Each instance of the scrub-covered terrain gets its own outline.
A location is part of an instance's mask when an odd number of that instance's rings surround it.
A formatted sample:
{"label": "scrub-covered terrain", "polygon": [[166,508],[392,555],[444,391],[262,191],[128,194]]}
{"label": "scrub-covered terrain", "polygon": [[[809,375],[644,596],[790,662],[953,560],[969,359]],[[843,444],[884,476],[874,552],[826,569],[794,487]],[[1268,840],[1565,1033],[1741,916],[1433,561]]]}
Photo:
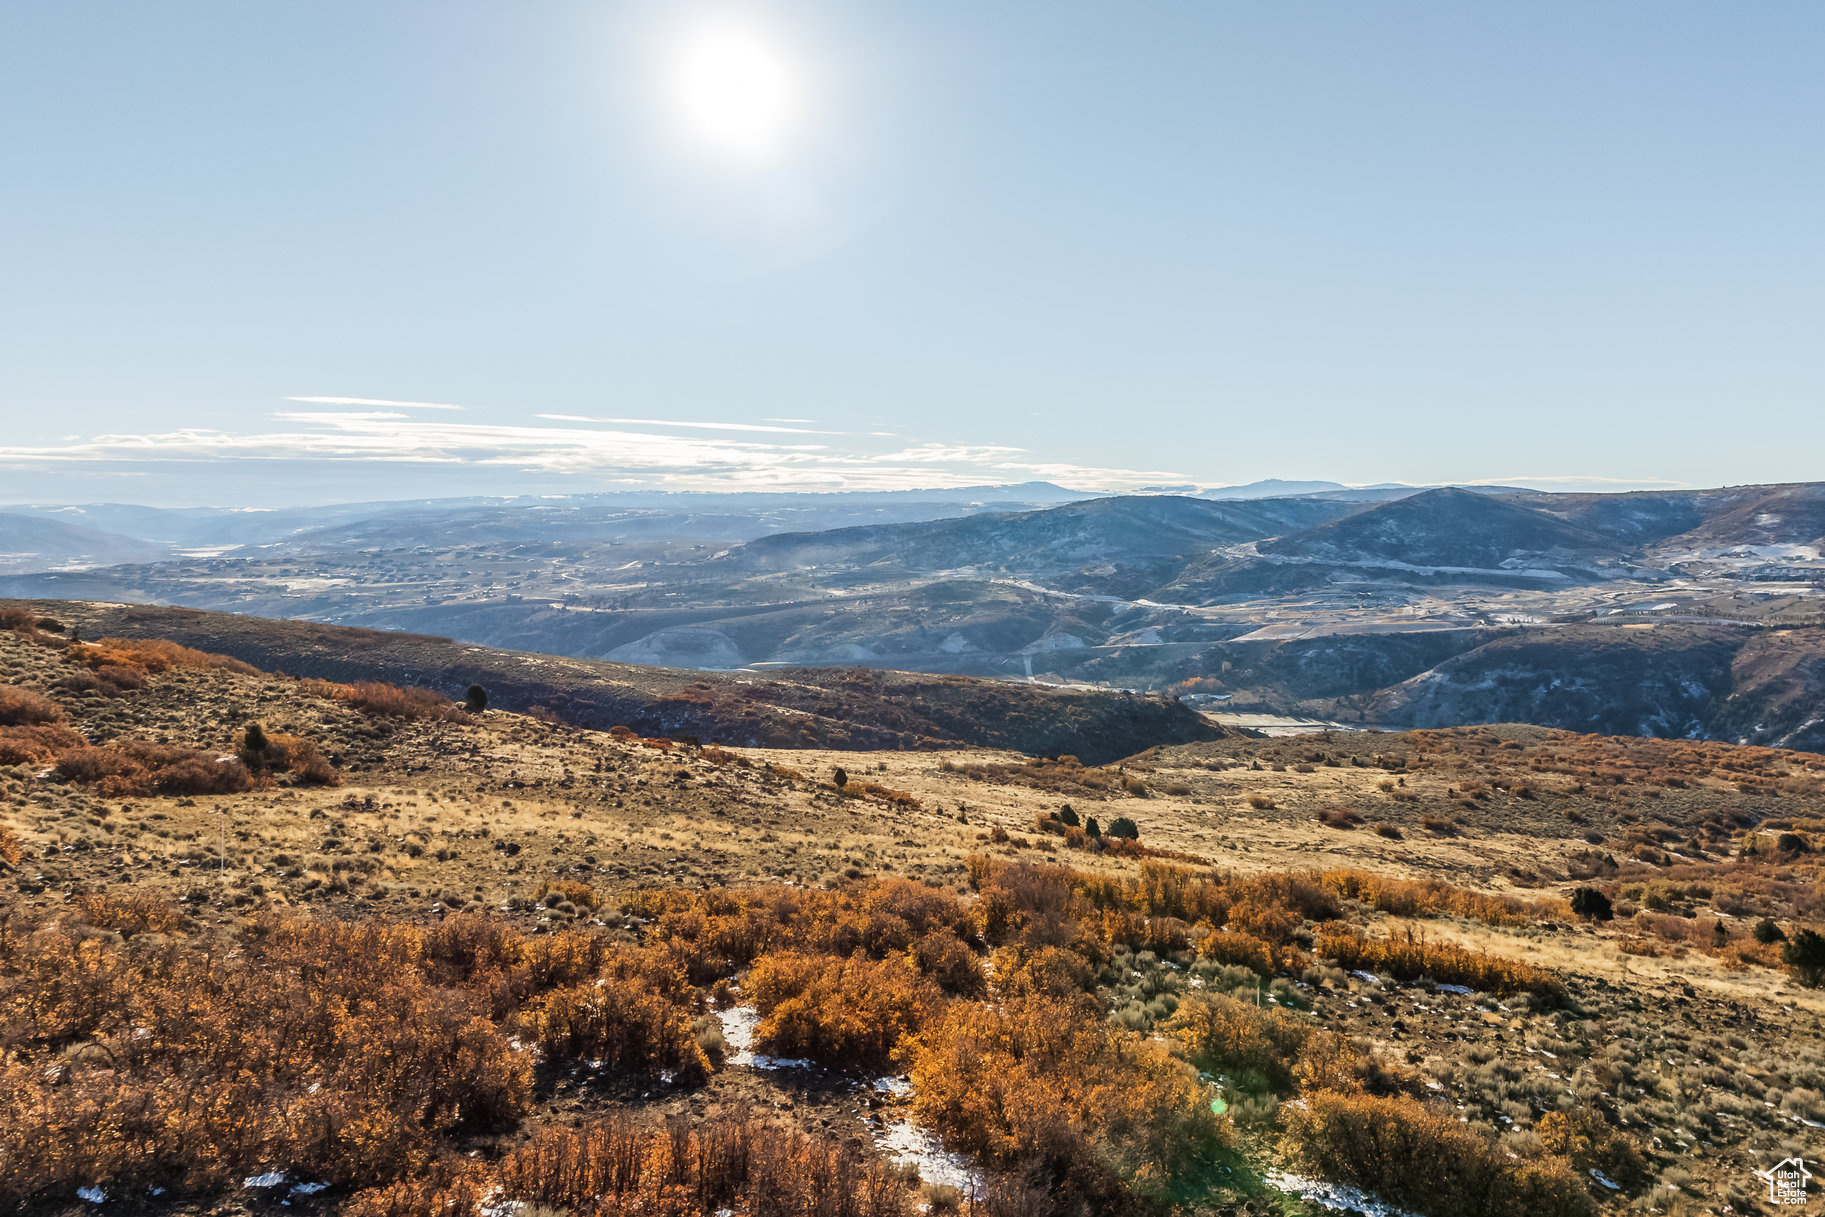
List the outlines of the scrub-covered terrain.
{"label": "scrub-covered terrain", "polygon": [[1326,1200],[1429,1215],[1754,1211],[1767,1187],[1752,1172],[1817,1151],[1825,1116],[1820,943],[1823,760],[1808,753],[1510,727],[1201,740],[1100,759],[954,747],[924,751],[735,748],[491,709],[405,686],[280,675],[169,641],[82,634],[47,613],[13,612],[0,638],[0,1194],[23,1211],[763,1214],[1318,1213]]}

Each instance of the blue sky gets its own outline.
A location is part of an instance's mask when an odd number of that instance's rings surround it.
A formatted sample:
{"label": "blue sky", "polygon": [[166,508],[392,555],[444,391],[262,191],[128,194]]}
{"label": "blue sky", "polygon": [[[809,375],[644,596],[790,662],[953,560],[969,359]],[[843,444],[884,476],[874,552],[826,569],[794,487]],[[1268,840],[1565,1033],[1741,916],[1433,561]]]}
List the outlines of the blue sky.
{"label": "blue sky", "polygon": [[[1825,477],[1825,73],[1825,6],[1809,3],[1400,4],[728,3],[15,3],[0,24],[0,499],[283,502],[465,491],[889,487],[1049,479],[1088,489],[1235,483],[1270,476],[1364,482],[1513,481],[1577,487],[1786,481]],[[791,96],[762,156],[739,155],[691,124],[678,73],[704,38],[733,33],[766,54]]]}

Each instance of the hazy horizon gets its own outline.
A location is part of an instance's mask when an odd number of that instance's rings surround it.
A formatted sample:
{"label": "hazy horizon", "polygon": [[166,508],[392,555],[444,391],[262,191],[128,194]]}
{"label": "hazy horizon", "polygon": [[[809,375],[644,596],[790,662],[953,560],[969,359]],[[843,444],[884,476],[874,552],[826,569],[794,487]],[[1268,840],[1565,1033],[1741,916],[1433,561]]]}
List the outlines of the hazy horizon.
{"label": "hazy horizon", "polygon": [[560,481],[555,488],[521,490],[429,485],[424,493],[413,493],[392,485],[376,486],[362,470],[344,470],[337,482],[350,488],[341,494],[324,489],[313,495],[285,481],[260,485],[257,471],[244,475],[250,482],[229,492],[212,492],[207,481],[191,491],[138,498],[86,498],[23,496],[0,499],[0,513],[112,506],[172,510],[267,512],[370,505],[378,506],[441,501],[501,502],[605,497],[630,499],[715,498],[766,500],[823,497],[957,498],[973,491],[1019,504],[1022,489],[1050,490],[1060,501],[1130,495],[1155,495],[1222,498],[1225,490],[1252,490],[1245,498],[1288,497],[1326,492],[1305,487],[1317,484],[1351,490],[1505,487],[1548,493],[1623,493],[1674,489],[1699,490],[1716,488],[1657,485],[1619,485],[1599,481],[1541,485],[1463,480],[1416,486],[1409,483],[1338,483],[1331,479],[1269,477],[1249,483],[1135,487],[1116,490],[1076,487],[1042,480],[874,488],[783,488],[749,487],[690,489],[643,485],[585,487]]}

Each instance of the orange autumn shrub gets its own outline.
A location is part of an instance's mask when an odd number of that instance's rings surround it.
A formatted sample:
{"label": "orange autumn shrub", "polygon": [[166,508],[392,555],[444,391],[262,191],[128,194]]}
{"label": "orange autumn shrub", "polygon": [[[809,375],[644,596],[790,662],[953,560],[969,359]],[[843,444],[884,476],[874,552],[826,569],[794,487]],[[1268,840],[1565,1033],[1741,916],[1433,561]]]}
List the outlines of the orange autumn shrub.
{"label": "orange autumn shrub", "polygon": [[1211,1112],[1208,1092],[1189,1067],[1160,1044],[1112,1026],[1083,1004],[1033,996],[1012,998],[999,1006],[955,1002],[902,1052],[914,1084],[913,1109],[921,1124],[939,1133],[950,1148],[976,1155],[993,1169],[1021,1171],[1050,1190],[1060,1211],[1141,1212],[1162,1200],[1168,1178],[1196,1172],[1230,1142],[1229,1122]]}
{"label": "orange autumn shrub", "polygon": [[839,796],[847,798],[874,798],[905,809],[918,810],[921,805],[918,799],[909,793],[859,779],[851,779],[842,786],[834,788]]}
{"label": "orange autumn shrub", "polygon": [[1564,1157],[1516,1158],[1497,1142],[1459,1123],[1451,1107],[1403,1098],[1318,1090],[1282,1108],[1287,1135],[1283,1143],[1299,1170],[1372,1192],[1384,1200],[1428,1217],[1588,1217],[1596,1211],[1583,1182]]}
{"label": "orange autumn shrub", "polygon": [[1528,925],[1543,920],[1570,921],[1570,907],[1562,900],[1530,900],[1475,892],[1434,879],[1416,880],[1395,879],[1358,870],[1329,870],[1321,873],[1322,885],[1344,898],[1361,901],[1381,912],[1402,917],[1432,917],[1451,915],[1476,920],[1495,927]]}
{"label": "orange autumn shrub", "polygon": [[95,787],[104,796],[185,795],[237,793],[270,785],[270,779],[251,773],[238,757],[228,757],[177,746],[126,739],[99,746],[83,746],[60,754],[55,771],[66,780]]}
{"label": "orange autumn shrub", "polygon": [[829,1137],[806,1135],[739,1111],[694,1124],[642,1125],[624,1117],[599,1119],[578,1127],[545,1127],[494,1163],[447,1158],[422,1175],[358,1193],[344,1211],[347,1217],[475,1217],[524,1205],[556,1209],[580,1217],[695,1217],[720,1211],[752,1213],[764,1217],[910,1217],[909,1198],[897,1170]]}
{"label": "orange autumn shrub", "polygon": [[1294,1064],[1310,1038],[1320,1030],[1313,1021],[1277,1007],[1261,1007],[1215,993],[1187,997],[1162,1029],[1187,1045],[1193,1061],[1209,1072],[1239,1077],[1241,1088],[1286,1091],[1292,1088]]}
{"label": "orange autumn shrub", "polygon": [[251,747],[244,742],[239,753],[241,761],[251,771],[295,775],[302,785],[334,786],[340,784],[340,776],[314,742],[304,737],[278,732],[270,733],[260,732],[260,748]]}
{"label": "orange autumn shrub", "polygon": [[948,994],[969,998],[982,997],[987,991],[987,979],[982,965],[974,951],[951,932],[933,931],[914,940],[907,950],[907,959],[921,974],[930,978]]}
{"label": "orange autumn shrub", "polygon": [[367,714],[418,720],[461,721],[468,718],[467,710],[452,700],[431,690],[414,687],[401,687],[382,682],[364,681],[347,684],[309,679],[301,682],[307,691],[326,698],[348,704]]}
{"label": "orange autumn shrub", "polygon": [[153,675],[175,670],[213,670],[251,676],[265,675],[258,668],[226,655],[204,652],[164,640],[109,637],[90,644],[74,644],[66,654],[94,670],[111,667]]}
{"label": "orange autumn shrub", "polygon": [[55,702],[32,690],[15,686],[0,686],[0,727],[28,727],[59,723],[65,718],[64,710]]}
{"label": "orange autumn shrub", "polygon": [[1250,934],[1227,930],[1208,933],[1197,942],[1197,950],[1200,957],[1219,964],[1246,967],[1264,976],[1271,976],[1276,972],[1274,950],[1271,944]]}
{"label": "orange autumn shrub", "polygon": [[557,903],[546,899],[554,894],[564,901],[568,901],[578,907],[595,910],[601,906],[603,900],[591,885],[575,881],[563,880],[546,880],[541,882],[534,895],[535,902],[546,904]]}
{"label": "orange autumn shrub", "polygon": [[900,958],[875,961],[859,954],[843,959],[785,951],[764,955],[749,973],[743,987],[762,1017],[756,1041],[776,1056],[810,1059],[829,1066],[879,1068],[887,1065],[903,1040],[919,1031],[940,1009],[945,1001],[939,987]]}
{"label": "orange autumn shrub", "polygon": [[[232,948],[184,937],[188,922],[155,901],[105,894],[80,896],[63,921],[10,927],[0,958],[0,1202],[11,1204],[84,1186],[227,1189],[245,1175],[277,1168],[356,1187],[436,1174],[456,1135],[512,1129],[529,1110],[534,1069],[543,1047],[550,1065],[584,1053],[614,1061],[614,1068],[701,1076],[705,1064],[689,1025],[700,999],[668,954],[570,931],[529,937],[482,916],[455,916],[430,929],[376,920],[344,923],[265,913],[240,933]],[[508,1031],[536,1040],[516,1046]]]}
{"label": "orange autumn shrub", "polygon": [[120,933],[124,937],[147,932],[172,933],[184,931],[191,926],[190,918],[179,908],[155,895],[135,894],[96,893],[76,896],[75,903],[87,924]]}
{"label": "orange autumn shrub", "polygon": [[49,928],[19,939],[0,970],[0,1191],[14,1199],[90,1185],[220,1187],[243,1173],[276,1164],[334,1181],[373,1181],[416,1168],[432,1157],[442,1136],[459,1128],[503,1128],[523,1115],[530,1097],[530,1063],[482,1013],[477,995],[433,984],[421,969],[396,965],[412,935],[381,935],[379,960],[356,953],[376,937],[303,934],[265,941],[255,934],[234,954],[179,941],[124,947],[68,930]]}
{"label": "orange autumn shrub", "polygon": [[106,638],[94,643],[72,643],[63,649],[67,659],[89,670],[64,677],[58,686],[79,691],[92,691],[116,697],[143,688],[151,677],[175,670],[219,671],[249,676],[264,676],[259,669],[225,655],[207,653],[162,640]]}
{"label": "orange autumn shrub", "polygon": [[788,889],[777,887],[736,888],[705,891],[670,889],[636,893],[621,902],[627,912],[647,920],[646,939],[671,951],[687,968],[695,983],[708,983],[732,974],[770,948],[799,949],[847,957],[859,950],[876,959],[905,952],[934,932],[973,944],[972,916],[954,894],[905,879],[884,877],[827,890]]}
{"label": "orange autumn shrub", "polygon": [[668,1073],[683,1081],[699,1081],[710,1073],[710,1063],[695,1040],[688,1008],[633,980],[603,979],[551,991],[534,998],[517,1023],[522,1032],[540,1046],[545,1063],[564,1066],[581,1059],[599,1061],[609,1070],[650,1075]]}
{"label": "orange autumn shrub", "polygon": [[1101,939],[1109,943],[1125,945],[1135,949],[1144,949],[1164,954],[1188,949],[1191,942],[1191,927],[1181,920],[1173,917],[1150,917],[1137,912],[1104,909],[1097,921]]}
{"label": "orange autumn shrub", "polygon": [[1228,926],[1229,930],[1273,944],[1286,943],[1303,921],[1298,911],[1285,905],[1264,900],[1258,895],[1250,894],[1230,908]]}
{"label": "orange autumn shrub", "polygon": [[37,765],[52,765],[62,754],[86,746],[87,742],[80,734],[60,724],[22,726],[0,726],[0,765],[26,764]]}
{"label": "orange autumn shrub", "polygon": [[1556,999],[1566,994],[1563,980],[1546,968],[1441,941],[1430,941],[1410,928],[1383,938],[1370,937],[1352,929],[1326,929],[1319,936],[1314,953],[1333,960],[1342,968],[1379,971],[1406,983],[1427,977],[1438,983],[1451,983],[1505,996],[1525,991]]}
{"label": "orange autumn shrub", "polygon": [[36,633],[39,616],[30,609],[13,606],[0,607],[0,629],[28,633]]}
{"label": "orange autumn shrub", "polygon": [[1095,970],[1087,959],[1077,952],[1055,946],[1033,946],[1022,942],[1000,948],[994,953],[995,973],[994,989],[1002,998],[1035,995],[1067,1000],[1076,998],[1093,990],[1096,982]]}

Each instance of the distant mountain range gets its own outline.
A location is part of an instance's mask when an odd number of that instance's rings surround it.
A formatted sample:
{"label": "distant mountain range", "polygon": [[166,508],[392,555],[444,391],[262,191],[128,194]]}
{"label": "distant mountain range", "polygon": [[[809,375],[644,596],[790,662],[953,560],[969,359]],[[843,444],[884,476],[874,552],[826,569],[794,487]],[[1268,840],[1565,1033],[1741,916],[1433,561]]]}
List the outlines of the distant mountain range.
{"label": "distant mountain range", "polygon": [[1515,718],[1588,730],[1707,735],[1812,748],[1825,738],[1825,483],[1592,495],[1481,487],[1329,489],[1267,497],[1136,495],[1088,499],[1042,484],[896,495],[616,495],[371,504],[275,513],[158,512],[122,506],[15,514],[0,595],[175,604],[449,636],[469,643],[634,664],[703,669],[846,665],[1210,694],[1229,707],[1412,726]]}
{"label": "distant mountain range", "polygon": [[[1210,488],[1201,492],[1199,497],[1227,500],[1316,496],[1359,502],[1381,502],[1405,497],[1441,487],[1388,483],[1353,487],[1330,481],[1294,481],[1272,478],[1241,485]],[[1539,492],[1519,487],[1481,485],[1461,488],[1484,494],[1535,494]]]}
{"label": "distant mountain range", "polygon": [[[926,519],[990,509],[1059,504],[1095,497],[1041,481],[1015,484],[907,491],[808,493],[726,493],[635,491],[564,495],[375,501],[266,510],[149,507],[129,504],[17,505],[0,509],[16,517],[48,520],[137,540],[169,550],[286,544],[304,546],[404,535],[429,523],[471,538],[475,529],[496,529],[494,540],[515,530],[542,537],[557,529],[599,540],[668,520],[674,532],[692,536],[708,527],[722,540],[731,535],[757,536],[786,527],[835,527],[865,518],[900,521]],[[54,564],[62,567],[90,552],[73,540],[68,557]]]}

